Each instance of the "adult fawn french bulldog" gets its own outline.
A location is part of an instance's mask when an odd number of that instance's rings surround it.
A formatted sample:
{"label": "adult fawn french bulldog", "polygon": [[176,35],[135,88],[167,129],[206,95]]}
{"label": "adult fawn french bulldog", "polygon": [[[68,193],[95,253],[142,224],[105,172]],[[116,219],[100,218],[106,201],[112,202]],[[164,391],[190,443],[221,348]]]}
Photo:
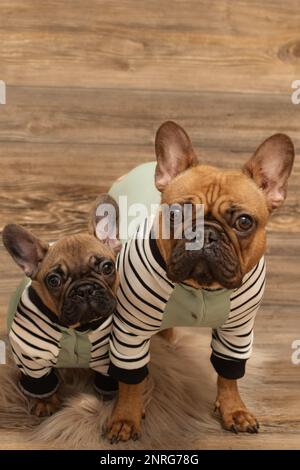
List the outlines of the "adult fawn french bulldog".
{"label": "adult fawn french bulldog", "polygon": [[120,246],[117,239],[109,236],[109,232],[101,233],[97,231],[99,220],[96,209],[102,204],[110,204],[115,207],[117,224],[118,208],[110,196],[103,194],[96,202],[91,212],[88,231],[75,235],[65,236],[50,245],[34,236],[31,232],[19,225],[9,224],[3,229],[3,243],[14,260],[22,269],[27,277],[15,295],[11,304],[8,323],[10,343],[14,359],[20,371],[19,385],[25,396],[30,397],[31,412],[39,417],[51,415],[61,406],[58,391],[60,381],[54,369],[62,367],[70,367],[91,368],[95,373],[94,384],[97,391],[106,399],[117,392],[117,382],[108,376],[107,371],[109,360],[108,346],[113,313],[116,306],[116,292],[118,277],[115,267],[115,258]]}
{"label": "adult fawn french bulldog", "polygon": [[[143,232],[143,237],[133,236],[124,244],[119,256],[119,267],[120,285],[117,292],[118,302],[110,345],[111,357],[110,373],[119,381],[119,396],[112,415],[106,424],[105,433],[112,442],[125,441],[131,438],[136,439],[140,436],[143,411],[143,392],[146,381],[150,339],[153,334],[176,325],[202,326],[212,326],[212,350],[211,361],[218,375],[215,408],[219,411],[223,427],[234,432],[258,432],[258,423],[253,413],[248,410],[239,393],[237,380],[245,374],[245,364],[251,353],[254,319],[263,295],[265,276],[266,227],[270,214],[284,202],[287,192],[288,181],[294,161],[294,147],[290,138],[283,134],[275,134],[264,141],[241,169],[226,170],[202,164],[198,159],[189,137],[183,128],[173,122],[165,122],[157,131],[155,145],[157,164],[147,164],[134,170],[112,188],[111,194],[115,197],[136,191],[135,200],[143,201],[153,186],[153,200],[160,191],[161,203],[175,208],[174,212],[181,212],[185,203],[204,205],[204,241],[201,249],[186,251],[186,238],[162,237],[163,220],[161,210],[157,211],[159,230],[153,238],[153,226],[149,219],[137,229],[137,233]],[[195,221],[193,216],[190,221],[191,228]],[[172,233],[182,228],[177,226]]]}

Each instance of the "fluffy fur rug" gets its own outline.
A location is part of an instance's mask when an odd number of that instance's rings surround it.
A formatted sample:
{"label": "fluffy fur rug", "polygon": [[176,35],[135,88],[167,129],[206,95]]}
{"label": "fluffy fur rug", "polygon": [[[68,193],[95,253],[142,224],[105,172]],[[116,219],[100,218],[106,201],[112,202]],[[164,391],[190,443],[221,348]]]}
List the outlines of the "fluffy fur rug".
{"label": "fluffy fur rug", "polygon": [[189,448],[201,429],[202,433],[215,431],[220,425],[213,413],[213,403],[215,396],[215,377],[209,362],[209,344],[208,337],[190,332],[191,330],[182,329],[177,334],[176,341],[172,344],[159,337],[153,338],[151,348],[151,369],[146,398],[146,418],[143,422],[143,435],[141,440],[135,442],[121,443],[113,447],[102,437],[102,426],[112,409],[113,403],[104,402],[96,395],[91,385],[91,377],[88,371],[74,369],[61,371],[62,380],[61,393],[63,405],[60,411],[46,419],[35,418],[29,413],[30,405],[17,387],[18,372],[9,356],[6,365],[0,366],[0,429],[18,429],[26,440],[51,443],[50,445],[72,449],[86,448],[93,449],[179,449]]}

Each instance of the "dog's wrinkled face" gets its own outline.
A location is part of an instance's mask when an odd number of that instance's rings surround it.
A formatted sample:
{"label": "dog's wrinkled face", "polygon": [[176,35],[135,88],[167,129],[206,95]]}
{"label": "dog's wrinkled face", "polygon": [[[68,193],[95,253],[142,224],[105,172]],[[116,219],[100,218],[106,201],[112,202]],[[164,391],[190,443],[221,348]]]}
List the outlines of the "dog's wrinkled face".
{"label": "dog's wrinkled face", "polygon": [[50,246],[46,256],[37,275],[33,281],[32,285],[41,296],[51,302],[54,306],[62,324],[66,326],[75,326],[89,323],[99,319],[105,319],[114,312],[116,304],[115,296],[116,280],[115,260],[112,251],[95,238],[87,234],[81,234],[72,236],[66,236]]}
{"label": "dog's wrinkled face", "polygon": [[[189,280],[200,286],[234,288],[240,285],[243,275],[253,267],[265,251],[265,228],[268,217],[268,213],[263,195],[252,181],[240,172],[224,172],[215,168],[198,165],[188,170],[171,182],[162,197],[162,202],[172,205],[179,202],[179,209],[185,203],[204,204],[204,236],[203,247],[199,250],[186,250],[187,239],[172,239],[164,244],[167,261],[167,272],[170,279],[175,282],[184,282]],[[194,218],[191,223],[195,222]]]}
{"label": "dog's wrinkled face", "polygon": [[17,225],[9,225],[5,227],[3,234],[3,240],[6,247],[15,260],[24,270],[27,275],[32,278],[32,286],[46,306],[58,316],[60,324],[67,327],[76,327],[89,324],[97,320],[104,320],[115,311],[116,303],[115,294],[118,280],[115,265],[115,255],[119,248],[119,244],[114,240],[108,239],[101,241],[96,237],[96,226],[98,222],[95,213],[96,209],[102,202],[111,203],[116,207],[115,203],[108,195],[103,195],[92,210],[92,219],[90,223],[90,233],[85,233],[64,237],[51,245],[44,243],[22,227]]}
{"label": "dog's wrinkled face", "polygon": [[[242,170],[225,171],[214,167],[199,164],[189,138],[183,129],[173,122],[166,122],[159,128],[156,138],[157,167],[156,172],[156,186],[162,193],[162,203],[177,207],[176,211],[181,211],[185,203],[204,204],[204,244],[200,250],[186,250],[186,242],[192,240],[159,237],[158,245],[167,266],[168,277],[174,282],[184,282],[194,287],[217,288],[236,288],[240,286],[244,275],[254,267],[264,253],[266,241],[265,230],[270,212],[284,201],[286,195],[287,181],[292,169],[294,154],[293,144],[287,136],[280,134],[275,135],[263,143]],[[196,222],[193,216],[190,221],[191,227]],[[182,227],[173,227],[174,232]]]}

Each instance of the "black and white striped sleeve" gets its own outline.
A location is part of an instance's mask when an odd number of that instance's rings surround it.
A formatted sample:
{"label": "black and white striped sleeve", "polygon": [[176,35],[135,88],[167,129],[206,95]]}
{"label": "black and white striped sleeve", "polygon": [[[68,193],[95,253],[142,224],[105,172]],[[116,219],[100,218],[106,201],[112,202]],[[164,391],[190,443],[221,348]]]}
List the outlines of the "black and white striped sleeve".
{"label": "black and white striped sleeve", "polygon": [[246,362],[251,355],[253,342],[253,330],[255,318],[263,296],[265,284],[265,261],[262,257],[258,264],[245,276],[241,287],[235,290],[232,294],[230,300],[230,312],[227,320],[224,325],[212,331],[212,340],[211,344],[212,350],[211,361],[217,373],[221,376],[230,379],[236,379],[240,378],[244,375]]}
{"label": "black and white striped sleeve", "polygon": [[24,393],[30,396],[39,397],[44,397],[52,395],[58,387],[58,380],[53,370],[59,351],[59,341],[61,337],[61,332],[40,312],[36,308],[32,303],[28,295],[28,289],[26,289],[23,294],[14,317],[9,334],[10,345],[16,364],[22,373],[20,381],[20,386]]}
{"label": "black and white striped sleeve", "polygon": [[120,253],[118,260],[118,269],[120,277],[120,283],[117,295],[118,304],[116,313],[113,320],[113,325],[110,343],[110,356],[111,362],[109,370],[110,374],[118,380],[128,383],[139,383],[148,375],[147,365],[150,359],[149,346],[151,337],[160,330],[165,306],[174,287],[168,280],[164,271],[157,260],[156,246],[145,234],[141,237],[138,232],[135,237],[127,242]]}

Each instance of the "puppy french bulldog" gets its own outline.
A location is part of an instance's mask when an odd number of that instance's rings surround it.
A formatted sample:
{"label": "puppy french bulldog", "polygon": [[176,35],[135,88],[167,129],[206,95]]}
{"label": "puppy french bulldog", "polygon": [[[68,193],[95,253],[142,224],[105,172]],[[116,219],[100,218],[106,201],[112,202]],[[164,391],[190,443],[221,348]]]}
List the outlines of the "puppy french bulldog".
{"label": "puppy french bulldog", "polygon": [[[128,195],[129,199],[147,204],[161,202],[181,212],[185,204],[204,204],[204,226],[203,247],[190,251],[186,250],[187,239],[171,236],[181,230],[181,221],[168,238],[162,237],[164,222],[161,209],[157,211],[155,219],[158,229],[153,237],[153,223],[150,217],[138,227],[135,235],[127,240],[119,254],[119,267],[120,285],[117,292],[118,305],[110,344],[111,358],[110,372],[119,382],[119,397],[112,416],[106,427],[107,436],[113,442],[139,438],[141,430],[141,418],[143,411],[143,394],[149,359],[149,345],[151,336],[160,331],[176,326],[212,326],[212,349],[211,362],[218,375],[215,408],[219,411],[224,428],[236,432],[258,432],[258,423],[254,415],[247,408],[239,394],[237,380],[244,375],[246,362],[251,354],[255,316],[262,298],[265,281],[265,267],[266,227],[270,213],[284,202],[294,159],[294,149],[291,139],[283,134],[273,135],[261,144],[241,170],[225,170],[199,163],[188,134],[175,122],[166,122],[157,131],[155,146],[157,162],[140,166],[124,177],[112,187],[110,194],[117,198],[121,195]],[[189,222],[192,228],[196,216],[192,216]],[[171,224],[176,218],[169,217]]]}
{"label": "puppy french bulldog", "polygon": [[117,382],[107,374],[108,360],[108,344],[113,312],[116,306],[116,290],[118,278],[115,266],[115,258],[119,248],[119,243],[116,238],[99,232],[98,224],[101,219],[97,214],[98,207],[102,204],[111,204],[115,207],[117,221],[118,207],[111,197],[104,193],[96,202],[91,212],[89,223],[89,232],[64,237],[50,245],[38,239],[30,232],[21,226],[12,224],[5,226],[3,233],[3,243],[12,257],[23,270],[27,277],[13,300],[9,315],[9,339],[14,359],[21,373],[19,385],[24,394],[31,398],[32,412],[38,416],[46,416],[52,414],[61,405],[58,394],[59,380],[54,368],[69,367],[91,368],[95,373],[94,386],[106,398],[117,391]]}

